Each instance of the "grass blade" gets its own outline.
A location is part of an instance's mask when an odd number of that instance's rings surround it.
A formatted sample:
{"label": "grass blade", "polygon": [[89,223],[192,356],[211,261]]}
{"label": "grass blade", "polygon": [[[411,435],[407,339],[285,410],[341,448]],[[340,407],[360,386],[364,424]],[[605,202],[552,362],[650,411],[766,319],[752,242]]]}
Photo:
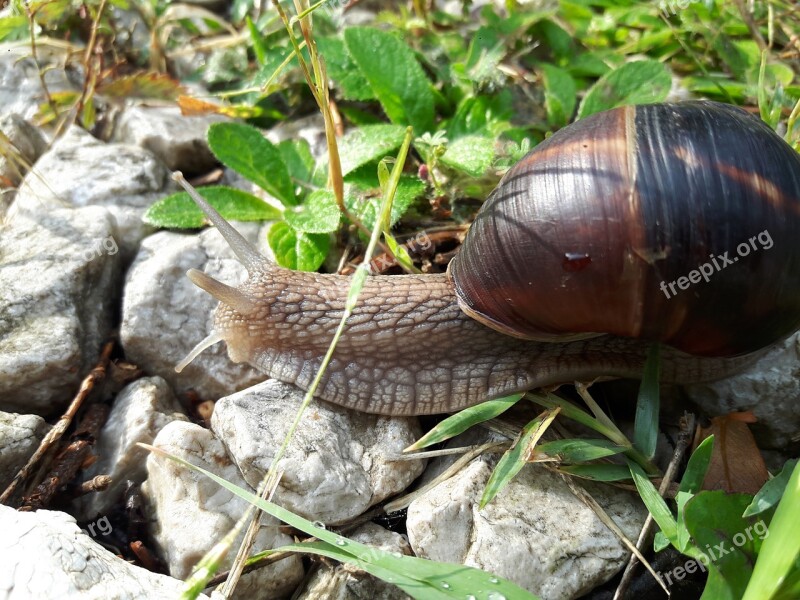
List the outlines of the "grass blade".
{"label": "grass blade", "polygon": [[658,344],[652,344],[649,350],[639,391],[636,410],[634,432],[634,445],[640,452],[650,460],[654,457],[659,433],[659,412],[660,408],[659,385],[660,365]]}
{"label": "grass blade", "polygon": [[413,444],[406,448],[404,452],[416,451],[451,438],[465,431],[474,425],[487,421],[498,416],[515,404],[522,398],[522,394],[516,394],[506,397],[481,403],[463,410],[443,420]]}
{"label": "grass blade", "polygon": [[674,516],[664,500],[647,476],[641,466],[630,460],[628,460],[629,469],[640,496],[645,505],[663,533],[672,544],[677,546],[677,524]]}
{"label": "grass blade", "polygon": [[558,407],[546,411],[528,423],[523,429],[517,441],[502,457],[493,471],[488,481],[480,502],[480,508],[485,507],[494,497],[527,463],[535,445],[560,411]]}

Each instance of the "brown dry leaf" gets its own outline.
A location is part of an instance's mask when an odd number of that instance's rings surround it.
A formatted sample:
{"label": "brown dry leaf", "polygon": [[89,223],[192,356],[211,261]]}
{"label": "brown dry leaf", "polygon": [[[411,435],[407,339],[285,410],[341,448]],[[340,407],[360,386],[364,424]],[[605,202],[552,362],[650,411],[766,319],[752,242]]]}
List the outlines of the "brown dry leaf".
{"label": "brown dry leaf", "polygon": [[757,421],[751,412],[739,412],[713,418],[710,427],[698,429],[695,446],[709,435],[715,435],[711,460],[703,484],[703,489],[753,494],[757,493],[769,477],[765,463],[747,424]]}
{"label": "brown dry leaf", "polygon": [[185,95],[180,95],[177,101],[183,115],[186,116],[193,116],[209,114],[218,114],[223,107],[219,105]]}
{"label": "brown dry leaf", "polygon": [[220,105],[209,102],[188,96],[180,95],[177,100],[181,113],[185,116],[193,116],[209,114],[219,114],[228,116],[234,118],[240,118],[244,119],[256,117],[262,115],[264,111],[260,108],[256,106],[236,105]]}

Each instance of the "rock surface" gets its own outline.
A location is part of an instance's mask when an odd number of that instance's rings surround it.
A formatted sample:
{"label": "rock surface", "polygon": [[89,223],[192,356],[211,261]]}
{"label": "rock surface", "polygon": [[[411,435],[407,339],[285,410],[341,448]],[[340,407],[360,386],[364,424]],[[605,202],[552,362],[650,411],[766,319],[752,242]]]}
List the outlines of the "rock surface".
{"label": "rock surface", "polygon": [[[249,505],[211,480],[169,459],[151,454],[147,459],[148,479],[142,488],[154,522],[151,531],[155,542],[168,565],[171,575],[183,579],[187,577],[201,557],[226,535],[245,512]],[[210,471],[236,485],[248,489],[237,468],[229,459],[221,442],[208,430],[190,423],[175,421],[165,427],[155,439],[154,446]],[[279,598],[293,590],[304,575],[300,556],[293,556],[243,576],[233,598]],[[279,530],[279,522],[265,514],[253,550],[258,551],[292,543],[293,539]],[[236,552],[230,552],[223,565],[229,567]],[[244,533],[240,533],[234,548],[238,546]]]}
{"label": "rock surface", "polygon": [[[408,509],[407,529],[411,544],[418,556],[444,562],[461,563],[478,568],[510,580],[547,600],[566,600],[578,597],[611,578],[626,562],[629,554],[620,541],[583,502],[574,496],[560,476],[537,465],[528,465],[482,510],[478,506],[487,481],[498,457],[485,455],[470,463],[466,468],[413,501]],[[635,541],[647,512],[635,495],[609,486],[581,483],[628,536]],[[450,461],[437,460],[433,470]],[[465,445],[461,436],[454,445]]]}
{"label": "rock surface", "polygon": [[149,151],[160,159],[171,170],[180,170],[186,174],[197,174],[206,172],[217,164],[217,160],[209,148],[206,139],[207,128],[213,123],[228,120],[220,115],[183,116],[178,107],[171,106],[167,107],[136,106],[126,109],[119,119],[112,137],[113,141],[138,146]]}
{"label": "rock surface", "polygon": [[[218,344],[202,353],[179,374],[173,368],[188,355],[191,349],[208,335],[212,324],[212,311],[219,302],[195,285],[184,275],[189,268],[196,268],[229,285],[235,285],[245,279],[246,271],[217,231],[213,228],[196,235],[159,232],[145,239],[126,277],[120,337],[126,356],[150,374],[158,375],[167,380],[178,395],[192,388],[205,399],[215,399],[264,380],[266,376],[246,365],[233,363],[229,358],[224,344]],[[253,243],[259,236],[259,225],[243,224],[236,227]]]}
{"label": "rock surface", "polygon": [[11,200],[11,194],[6,194],[5,188],[14,188],[18,186],[24,176],[45,150],[47,145],[47,141],[41,131],[24,120],[20,115],[13,113],[4,113],[0,118],[0,131],[5,138],[0,141],[0,217],[4,214]]}
{"label": "rock surface", "polygon": [[0,233],[0,410],[44,415],[57,410],[73,396],[80,380],[98,358],[102,345],[110,335],[113,310],[119,296],[117,290],[121,271],[118,253],[103,252],[103,243],[117,235],[113,218],[104,208],[90,207],[76,210],[56,209],[30,212],[19,210],[15,202]]}
{"label": "rock surface", "polygon": [[48,431],[49,427],[42,418],[34,415],[25,415],[0,412],[0,491],[5,489],[19,470],[33,454]]}
{"label": "rock surface", "polygon": [[[371,506],[404,489],[423,471],[423,461],[392,461],[391,457],[397,455],[420,436],[421,431],[416,418],[385,417],[355,412],[316,400],[307,410],[279,467],[285,472],[275,496],[276,502],[312,521],[335,524],[359,515]],[[292,422],[305,394],[294,386],[271,380],[220,400],[216,405],[211,422],[212,430],[223,443],[250,485],[254,487],[261,481]]]}
{"label": "rock surface", "polygon": [[740,374],[715,382],[686,386],[687,393],[703,410],[714,416],[740,411],[752,411],[759,421],[750,426],[760,446],[766,449],[785,450],[800,433],[800,412],[797,408],[800,404],[800,332],[797,332],[771,350],[764,356]]}
{"label": "rock surface", "polygon": [[[0,556],[3,560],[0,572],[0,600],[51,600],[56,598],[74,600],[164,600],[178,598],[183,583],[166,575],[160,575],[132,565],[112,554],[80,530],[73,518],[65,513],[52,511],[22,512],[0,505]],[[207,596],[201,594],[200,599],[208,600]]]}
{"label": "rock surface", "polygon": [[[323,564],[308,580],[302,592],[297,596],[297,600],[410,600],[410,597],[395,586],[371,576],[357,568],[346,564]],[[377,547],[387,552],[410,555],[412,551],[407,539],[403,536],[389,531],[373,523],[366,523],[347,536],[355,541]]]}
{"label": "rock surface", "polygon": [[104,143],[74,125],[36,163],[34,172],[28,176],[20,187],[15,204],[29,211],[46,211],[56,207],[80,207],[92,205],[105,206],[117,220],[118,234],[106,250],[115,250],[119,244],[126,263],[132,258],[142,238],[153,230],[142,222],[141,217],[149,206],[173,189],[173,184],[164,165],[148,151],[136,146]]}
{"label": "rock surface", "polygon": [[[0,106],[4,112],[14,112],[28,121],[35,116],[46,99],[35,62],[30,57],[30,45],[10,44],[0,44]],[[50,93],[73,89],[77,89],[68,79],[63,68],[48,68],[43,64],[43,77]]]}
{"label": "rock surface", "polygon": [[86,495],[76,501],[76,512],[81,518],[92,519],[111,510],[124,492],[128,481],[139,484],[146,478],[145,459],[149,453],[135,444],[140,443],[151,444],[159,431],[173,420],[186,418],[167,383],[160,377],[138,379],[124,388],[116,397],[111,411],[101,431],[93,453],[98,459],[83,472],[83,481],[104,473],[112,478],[112,484],[104,491]]}

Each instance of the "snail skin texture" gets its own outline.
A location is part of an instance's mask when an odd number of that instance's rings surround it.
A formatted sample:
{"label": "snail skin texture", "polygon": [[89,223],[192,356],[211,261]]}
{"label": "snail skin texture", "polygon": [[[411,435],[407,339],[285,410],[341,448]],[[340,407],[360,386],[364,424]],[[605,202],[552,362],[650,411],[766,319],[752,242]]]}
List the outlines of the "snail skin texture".
{"label": "snail skin texture", "polygon": [[[315,396],[355,410],[392,416],[452,412],[491,398],[542,386],[601,377],[640,377],[648,345],[662,341],[662,379],[677,382],[710,380],[732,374],[800,326],[800,156],[760,120],[735,107],[708,102],[623,107],[587,117],[551,136],[510,169],[480,210],[447,274],[369,277]],[[187,274],[194,283],[220,300],[211,335],[194,349],[179,370],[208,345],[224,339],[231,360],[248,362],[271,377],[308,389],[343,313],[350,277],[291,271],[262,258],[208,203],[196,200],[245,265],[250,277],[235,289],[193,269]],[[691,274],[714,260],[721,267],[702,280]],[[668,297],[660,285],[689,278]],[[768,236],[772,245],[754,245]]]}

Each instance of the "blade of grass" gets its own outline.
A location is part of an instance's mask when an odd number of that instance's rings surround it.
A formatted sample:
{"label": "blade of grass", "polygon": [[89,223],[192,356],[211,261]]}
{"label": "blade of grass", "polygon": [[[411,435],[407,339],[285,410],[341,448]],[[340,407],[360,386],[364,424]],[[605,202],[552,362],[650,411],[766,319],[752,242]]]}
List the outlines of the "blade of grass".
{"label": "blade of grass", "polygon": [[506,397],[481,403],[463,410],[446,418],[413,444],[404,449],[403,452],[415,451],[449,439],[465,431],[474,425],[487,421],[498,416],[510,408],[522,398],[522,394],[516,394]]}
{"label": "blade of grass", "polygon": [[658,468],[632,444],[616,426],[609,427],[598,419],[593,417],[585,411],[568,401],[552,394],[529,394],[525,397],[546,408],[560,407],[563,415],[574,420],[583,425],[600,433],[616,444],[625,448],[625,455],[638,463],[651,475],[659,474]]}
{"label": "blade of grass", "polygon": [[634,445],[648,460],[652,460],[655,454],[659,431],[659,415],[660,407],[659,384],[660,368],[659,347],[657,343],[650,345],[637,400],[634,429]]}
{"label": "blade of grass", "polygon": [[528,423],[523,429],[518,439],[509,450],[505,452],[490,476],[480,502],[480,508],[484,508],[508,483],[527,463],[529,458],[532,454],[534,447],[544,433],[560,411],[560,408],[556,407],[546,411]]}
{"label": "blade of grass", "polygon": [[674,516],[664,500],[639,464],[628,459],[628,465],[634,482],[641,498],[650,513],[663,533],[670,541],[673,545],[677,545],[677,524]]}

